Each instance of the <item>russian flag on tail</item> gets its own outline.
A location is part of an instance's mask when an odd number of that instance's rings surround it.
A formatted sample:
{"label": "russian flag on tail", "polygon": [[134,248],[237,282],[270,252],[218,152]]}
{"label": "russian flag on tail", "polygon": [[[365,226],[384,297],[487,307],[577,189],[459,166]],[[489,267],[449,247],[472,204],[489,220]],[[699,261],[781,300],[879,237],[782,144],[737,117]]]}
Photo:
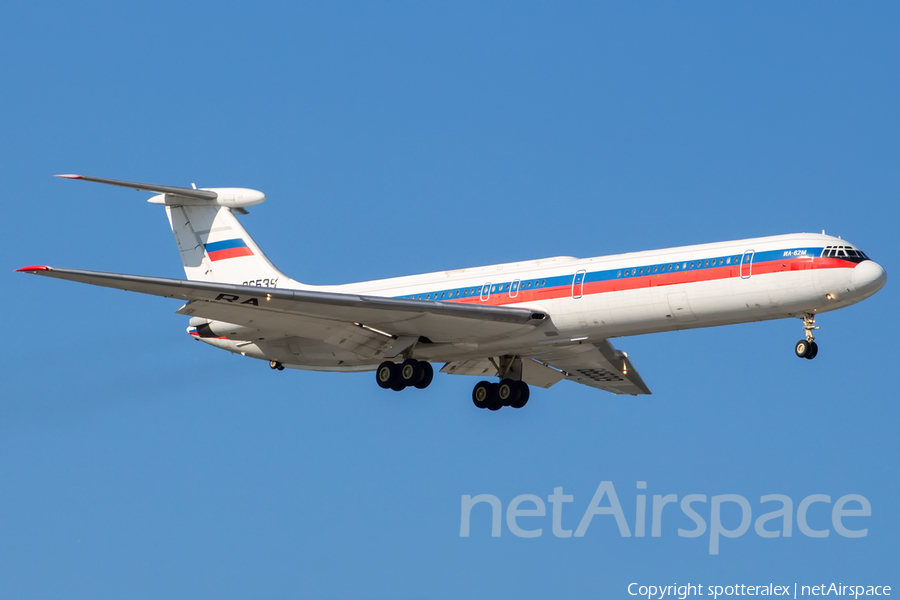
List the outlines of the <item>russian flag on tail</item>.
{"label": "russian flag on tail", "polygon": [[215,261],[244,256],[252,256],[253,253],[244,240],[240,238],[226,240],[208,243],[204,246],[211,261]]}

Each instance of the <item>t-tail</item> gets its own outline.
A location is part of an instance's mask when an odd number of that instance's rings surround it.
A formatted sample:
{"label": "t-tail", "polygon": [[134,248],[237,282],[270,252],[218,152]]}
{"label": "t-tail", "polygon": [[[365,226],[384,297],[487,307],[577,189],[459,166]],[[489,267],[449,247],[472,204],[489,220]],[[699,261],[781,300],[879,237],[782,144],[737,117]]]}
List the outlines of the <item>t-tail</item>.
{"label": "t-tail", "polygon": [[147,201],[165,206],[188,280],[230,283],[241,285],[302,289],[310,287],[288,278],[272,264],[236,218],[235,212],[247,214],[246,207],[262,203],[266,198],[262,192],[241,188],[213,188],[193,189],[73,175],[58,175],[63,178],[76,179],[158,193]]}

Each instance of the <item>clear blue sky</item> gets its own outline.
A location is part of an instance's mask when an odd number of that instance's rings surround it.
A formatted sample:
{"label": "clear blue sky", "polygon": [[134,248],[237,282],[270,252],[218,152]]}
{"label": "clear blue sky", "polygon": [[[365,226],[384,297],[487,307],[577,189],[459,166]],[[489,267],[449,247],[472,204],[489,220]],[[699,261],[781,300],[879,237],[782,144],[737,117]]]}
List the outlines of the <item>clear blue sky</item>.
{"label": "clear blue sky", "polygon": [[[896,307],[900,78],[900,10],[895,3],[500,3],[202,3],[32,2],[0,8],[0,162],[4,180],[3,343],[0,347],[0,598],[627,598],[627,583],[851,583],[900,585]],[[783,321],[618,340],[655,394],[647,398],[616,397],[566,382],[534,393],[526,410],[478,411],[469,399],[473,378],[441,375],[427,391],[385,392],[367,375],[278,372],[190,340],[178,302],[14,274],[12,269],[33,263],[174,277],[184,276],[165,216],[139,192],[52,179],[66,172],[179,185],[251,187],[269,196],[242,221],[275,263],[294,278],[311,283],[335,283],[557,255],[586,256],[789,232],[825,230],[855,242],[889,271],[887,288],[862,304],[820,318],[819,358],[803,362],[792,356],[800,322]],[[832,529],[828,538],[792,537],[722,539],[720,555],[709,555],[709,533],[691,540],[676,533],[693,526],[676,505],[666,506],[660,538],[648,537],[621,538],[611,516],[597,516],[584,538],[554,538],[550,516],[520,519],[523,528],[544,527],[539,539],[516,538],[503,519],[501,537],[491,538],[488,505],[475,507],[470,538],[460,538],[461,496],[492,493],[506,505],[519,494],[549,495],[559,486],[575,498],[562,515],[564,528],[574,529],[601,481],[612,481],[633,534],[636,494],[739,494],[749,499],[755,521],[765,494],[785,494],[796,504],[811,494],[862,494],[872,503],[866,538],[836,536],[826,504],[809,508],[810,527]],[[722,521],[736,528],[739,509],[723,507]],[[694,506],[710,521],[710,504]]]}

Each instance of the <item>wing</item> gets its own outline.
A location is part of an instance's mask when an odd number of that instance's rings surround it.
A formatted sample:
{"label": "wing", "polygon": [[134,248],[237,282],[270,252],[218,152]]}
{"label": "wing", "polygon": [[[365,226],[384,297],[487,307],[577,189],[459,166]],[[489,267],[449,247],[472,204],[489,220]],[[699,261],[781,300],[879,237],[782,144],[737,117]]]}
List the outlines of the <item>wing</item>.
{"label": "wing", "polygon": [[348,327],[357,327],[391,336],[423,336],[434,342],[477,341],[483,339],[498,339],[523,333],[543,322],[547,314],[526,309],[403,299],[316,291],[253,287],[211,282],[193,281],[39,266],[18,269],[23,272],[147,294],[180,299],[190,302],[178,312],[249,326],[270,328],[307,336],[312,331],[321,331],[322,340],[334,336],[343,337]]}
{"label": "wing", "polygon": [[538,361],[562,371],[566,379],[616,394],[642,395],[651,393],[625,353],[615,349],[607,340],[599,342],[574,346],[561,346],[533,356]]}
{"label": "wing", "polygon": [[[563,379],[567,379],[616,394],[642,395],[651,393],[624,352],[616,350],[606,339],[596,343],[560,345],[536,352],[527,351],[521,358],[521,379],[530,385],[548,388]],[[442,369],[443,373],[489,377],[498,375],[498,366],[491,357],[448,362]]]}

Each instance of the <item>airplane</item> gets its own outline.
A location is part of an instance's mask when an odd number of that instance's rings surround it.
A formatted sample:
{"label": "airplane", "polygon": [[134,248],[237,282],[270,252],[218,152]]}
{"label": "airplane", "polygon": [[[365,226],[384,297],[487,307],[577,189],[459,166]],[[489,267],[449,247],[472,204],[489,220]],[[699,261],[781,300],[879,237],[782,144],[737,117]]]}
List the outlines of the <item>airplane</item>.
{"label": "airplane", "polygon": [[271,263],[235,217],[267,199],[263,192],[242,188],[185,188],[73,175],[57,175],[62,178],[94,182],[155,193],[147,202],[164,206],[186,271],[186,280],[39,266],[24,267],[17,271],[186,301],[176,312],[190,318],[188,332],[195,339],[235,354],[268,361],[272,370],[294,369],[347,372],[374,371],[377,385],[384,389],[427,388],[434,378],[432,363],[444,363],[440,372],[484,377],[472,390],[473,405],[495,411],[503,407],[523,408],[530,398],[530,386],[548,388],[564,379],[616,394],[651,394],[626,353],[611,346],[610,338],[794,317],[802,320],[804,337],[794,345],[797,357],[811,360],[818,354],[816,315],[855,304],[876,293],[886,283],[886,271],[850,242],[826,234],[799,233],[581,259],[564,256],[339,285],[312,286],[288,278]]}

